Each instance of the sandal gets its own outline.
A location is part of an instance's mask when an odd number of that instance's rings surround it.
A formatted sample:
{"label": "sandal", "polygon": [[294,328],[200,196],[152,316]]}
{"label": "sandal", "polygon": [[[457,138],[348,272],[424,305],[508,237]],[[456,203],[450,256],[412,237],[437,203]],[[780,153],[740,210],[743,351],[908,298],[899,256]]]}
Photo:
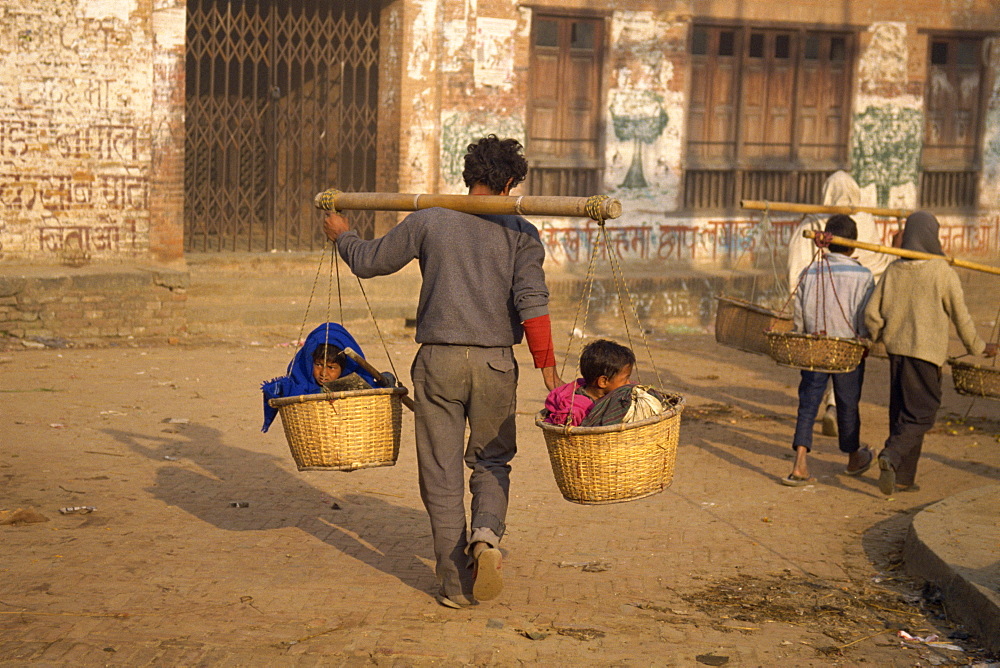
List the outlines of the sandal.
{"label": "sandal", "polygon": [[859,476],[867,472],[873,463],[875,458],[874,453],[867,447],[862,450],[868,453],[867,461],[860,467],[856,469],[852,469],[848,468],[844,470],[844,474],[851,476]]}
{"label": "sandal", "polygon": [[797,487],[809,485],[815,482],[814,478],[798,476],[794,474],[789,474],[788,476],[780,480],[781,484],[787,486]]}
{"label": "sandal", "polygon": [[494,599],[501,593],[503,585],[501,570],[502,564],[502,556],[500,550],[495,548],[488,548],[481,551],[476,559],[475,580],[473,587],[473,595],[477,601],[485,601]]}

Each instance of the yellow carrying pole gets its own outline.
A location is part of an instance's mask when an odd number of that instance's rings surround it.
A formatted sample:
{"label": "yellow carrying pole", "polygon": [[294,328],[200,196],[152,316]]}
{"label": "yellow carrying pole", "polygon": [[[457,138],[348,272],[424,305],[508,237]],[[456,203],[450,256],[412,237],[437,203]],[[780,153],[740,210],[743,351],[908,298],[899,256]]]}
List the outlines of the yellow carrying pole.
{"label": "yellow carrying pole", "polygon": [[315,195],[314,202],[316,208],[331,211],[355,210],[411,211],[434,207],[440,207],[473,214],[510,214],[544,216],[588,217],[598,221],[617,218],[622,214],[622,206],[619,200],[603,195],[588,197],[462,195],[438,194],[370,193],[346,193],[330,189]]}
{"label": "yellow carrying pole", "polygon": [[904,209],[897,209],[861,206],[833,206],[751,200],[741,200],[740,204],[742,208],[754,210],[766,210],[810,214],[850,214],[860,212],[869,213],[873,215],[888,217],[905,218],[912,212]]}
{"label": "yellow carrying pole", "polygon": [[[1000,275],[1000,268],[985,265],[962,260],[949,256],[945,256],[863,242],[832,235],[830,239],[831,243],[876,252],[895,255],[912,259],[943,259],[952,265],[982,272]],[[812,230],[803,230],[802,235],[806,238],[813,239],[818,234]]]}

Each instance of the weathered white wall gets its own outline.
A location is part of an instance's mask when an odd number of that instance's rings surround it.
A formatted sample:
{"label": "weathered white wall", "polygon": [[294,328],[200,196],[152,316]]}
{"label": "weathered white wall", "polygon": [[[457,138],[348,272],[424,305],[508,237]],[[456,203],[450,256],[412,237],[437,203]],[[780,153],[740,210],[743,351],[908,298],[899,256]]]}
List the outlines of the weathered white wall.
{"label": "weathered white wall", "polygon": [[152,143],[154,41],[151,26],[152,5],[132,0],[6,0],[0,3],[0,255],[2,261],[21,259],[57,261],[68,256],[104,259],[140,257],[149,254],[149,184]]}

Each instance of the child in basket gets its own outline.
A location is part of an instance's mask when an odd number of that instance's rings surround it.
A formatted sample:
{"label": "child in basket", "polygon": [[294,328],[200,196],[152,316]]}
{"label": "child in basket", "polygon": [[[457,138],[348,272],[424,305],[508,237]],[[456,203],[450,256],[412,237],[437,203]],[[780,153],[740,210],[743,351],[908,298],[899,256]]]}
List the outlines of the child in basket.
{"label": "child in basket", "polygon": [[[828,254],[801,270],[795,300],[794,321],[796,331],[842,338],[863,338],[868,335],[864,325],[864,310],[874,286],[873,273],[851,257],[854,248],[830,243]],[[846,475],[859,476],[869,469],[874,457],[870,449],[861,447],[859,405],[864,376],[865,363],[863,359],[854,370],[844,373],[832,373],[802,370],[798,391],[799,400],[796,425],[792,446],[795,456],[792,472],[780,482],[788,486],[803,486],[814,481],[809,477],[807,458],[812,446],[814,422],[828,381],[832,378],[837,410],[836,414],[839,449],[848,456]],[[824,228],[826,232],[848,239],[858,239],[857,227],[853,219],[842,214],[829,217]]]}
{"label": "child in basket", "polygon": [[371,389],[372,385],[365,380],[356,372],[344,373],[345,368],[349,359],[344,350],[332,344],[324,343],[318,345],[312,354],[313,366],[313,376],[316,383],[328,392]]}
{"label": "child in basket", "polygon": [[302,395],[317,394],[326,391],[340,391],[375,387],[375,379],[342,351],[350,347],[363,358],[364,354],[356,341],[344,327],[336,323],[325,323],[310,333],[289,364],[285,375],[262,384],[264,415],[262,431],[266,432],[278,413],[269,404],[269,399]]}
{"label": "child in basket", "polygon": [[552,424],[589,427],[636,421],[660,414],[663,410],[663,397],[660,393],[628,382],[635,364],[635,356],[631,349],[611,341],[600,339],[592,342],[585,346],[581,354],[580,363],[581,378],[551,390],[545,402],[547,413],[545,421]]}

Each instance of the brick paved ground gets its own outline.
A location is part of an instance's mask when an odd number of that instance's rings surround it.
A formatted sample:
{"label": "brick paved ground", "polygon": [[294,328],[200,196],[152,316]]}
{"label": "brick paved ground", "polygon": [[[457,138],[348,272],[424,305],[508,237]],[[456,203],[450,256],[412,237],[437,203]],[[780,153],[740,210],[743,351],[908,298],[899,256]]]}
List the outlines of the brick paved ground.
{"label": "brick paved ground", "polygon": [[[859,479],[838,475],[844,464],[833,440],[819,436],[812,468],[818,484],[793,490],[777,483],[789,471],[797,373],[762,358],[718,347],[708,335],[656,336],[652,349],[665,385],[688,397],[674,482],[664,493],[632,503],[587,507],[562,500],[532,418],[544,395],[538,372],[523,366],[519,426],[520,452],[515,461],[503,594],[497,601],[456,612],[435,604],[428,523],[417,495],[410,415],[404,417],[404,444],[397,466],[346,473],[296,472],[279,426],[261,435],[259,381],[283,372],[291,349],[243,342],[189,346],[11,351],[0,354],[0,511],[31,506],[49,518],[49,522],[0,527],[0,665],[368,666],[495,665],[693,666],[727,657],[730,666],[917,665],[968,660],[981,654],[901,647],[892,626],[920,635],[954,630],[900,577],[896,558],[909,519],[918,509],[949,494],[1000,479],[1000,403],[980,400],[971,409],[969,425],[948,424],[950,414],[964,414],[970,402],[947,389],[940,427],[929,436],[920,474],[921,491],[886,500],[878,493],[873,472]],[[862,404],[865,440],[877,446],[885,436],[886,361],[872,359]],[[396,367],[404,377],[416,346],[399,330],[389,340]],[[97,506],[91,515],[59,515],[60,506]]]}

